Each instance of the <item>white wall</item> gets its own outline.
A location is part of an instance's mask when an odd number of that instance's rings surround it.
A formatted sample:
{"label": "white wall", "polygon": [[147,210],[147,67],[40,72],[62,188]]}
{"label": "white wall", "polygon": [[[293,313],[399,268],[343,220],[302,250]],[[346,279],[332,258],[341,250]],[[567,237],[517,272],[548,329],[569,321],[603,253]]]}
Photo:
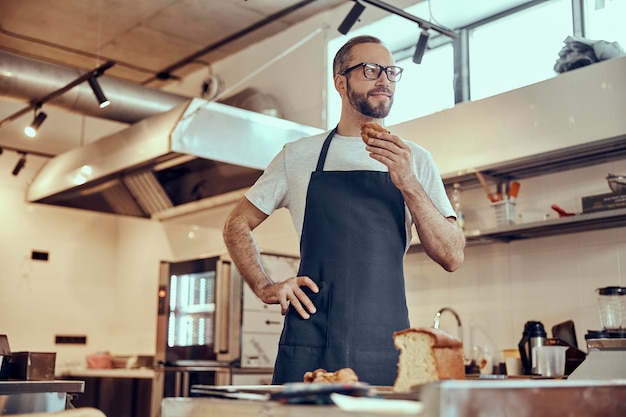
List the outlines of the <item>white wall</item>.
{"label": "white wall", "polygon": [[[24,202],[27,186],[46,159],[29,155],[24,169],[15,177],[11,173],[19,156],[14,152],[5,151],[0,158],[0,218],[2,222],[0,237],[0,334],[8,334],[11,351],[57,352],[57,374],[67,368],[85,366],[85,355],[99,351],[108,351],[114,354],[155,354],[156,306],[160,260],[179,260],[214,255],[225,251],[221,234],[222,214],[212,228],[176,223],[167,223]],[[290,221],[285,212],[276,212],[260,230],[257,237],[259,245],[269,251],[293,254],[298,250],[295,232],[283,224]],[[54,335],[87,335],[87,345],[54,345]],[[49,252],[49,261],[31,260],[31,251]]]}
{"label": "white wall", "polygon": [[[335,30],[328,28],[336,18],[332,14],[324,13],[301,24],[290,27],[278,36],[263,41],[252,47],[239,52],[234,56],[211,64],[214,73],[223,80],[225,87],[224,94],[218,98],[227,97],[248,87],[254,87],[265,93],[273,95],[278,102],[278,106],[286,119],[314,127],[324,128],[325,122],[322,109],[326,109],[325,90],[327,71],[324,61],[326,44],[328,36],[335,36]],[[166,89],[183,95],[197,95],[207,74],[207,70],[201,70],[190,75],[180,82],[169,85]]]}
{"label": "white wall", "polygon": [[[156,295],[158,264],[160,259],[182,259],[223,251],[220,229],[224,213],[217,213],[211,228],[191,224],[154,222],[23,202],[28,181],[44,161],[30,156],[26,169],[15,178],[10,173],[16,161],[16,153],[6,151],[0,158],[0,308],[0,333],[8,335],[13,350],[54,351],[58,353],[57,369],[84,364],[85,354],[105,349],[117,354],[131,353],[154,354]],[[516,345],[525,320],[541,319],[548,328],[565,319],[575,319],[580,343],[585,330],[598,327],[593,289],[601,285],[626,285],[626,230],[618,229],[467,248],[465,265],[457,272],[448,274],[420,253],[407,256],[407,279],[412,325],[430,325],[433,314],[444,305],[456,308],[465,324],[467,343],[490,343],[495,350]],[[287,30],[279,36],[214,65],[214,69],[231,85],[298,41],[315,32],[309,41],[242,87],[255,86],[276,94],[283,106],[286,118],[318,127],[324,126],[325,66],[325,38],[335,35],[335,28],[342,16],[324,15]],[[445,173],[458,165],[473,166],[509,156],[506,152],[494,152],[485,157],[485,145],[475,131],[481,127],[468,118],[458,129],[464,134],[441,140],[436,134],[451,126],[446,112],[416,121],[429,127],[420,131],[419,142],[433,148],[436,161]],[[535,128],[506,117],[526,112],[510,102],[510,109],[492,107],[494,119],[515,127],[503,133],[517,132],[517,148],[530,155],[554,140],[567,141],[571,136],[562,134],[565,130],[592,133],[602,129],[623,134],[626,130],[621,117],[626,111],[606,108],[612,115],[596,120],[578,119],[577,126],[553,130],[540,141],[533,141]],[[520,210],[545,212],[545,202],[556,198],[567,210],[575,210],[578,196],[590,188],[580,188],[566,196],[555,192],[555,187],[569,189],[587,176],[557,177],[550,181],[523,181],[519,204]],[[261,247],[268,250],[294,251],[298,244],[285,213],[279,213],[256,234]],[[484,197],[467,192],[463,197],[466,207],[478,207],[468,211],[468,227],[479,227],[490,219]],[[533,86],[532,91],[537,103],[548,103],[539,114],[547,120],[560,103],[562,91],[543,92]],[[88,346],[53,345],[55,334],[87,334]],[[592,111],[603,99],[584,90],[575,108]],[[183,94],[197,91],[203,74],[198,73],[173,88]],[[30,250],[50,251],[49,262],[30,261]],[[626,165],[617,163],[605,168],[626,174]],[[412,139],[410,123],[401,125],[408,138]],[[463,113],[471,104],[478,108],[490,102],[461,105]],[[573,72],[570,77],[570,88],[577,88]],[[437,141],[426,143],[428,137],[437,137]],[[473,138],[469,147],[465,133]],[[544,203],[532,200],[538,194]],[[455,159],[447,158],[456,149]],[[601,70],[590,67],[578,71]],[[451,325],[446,319],[442,327]]]}
{"label": "white wall", "polygon": [[[406,264],[406,279],[412,326],[430,326],[435,312],[444,306],[450,306],[458,312],[462,320],[466,354],[470,354],[472,346],[485,344],[493,352],[499,354],[502,349],[515,347],[522,335],[524,323],[530,320],[541,320],[550,336],[551,326],[569,320],[574,320],[579,346],[586,350],[584,335],[588,330],[600,330],[600,323],[596,305],[596,288],[613,285],[626,286],[626,227],[499,243],[470,246],[465,250],[465,261],[461,268],[452,274],[446,273],[422,253],[409,254]],[[559,217],[550,207],[554,202],[569,212],[580,213],[580,196],[611,192],[604,178],[608,172],[626,172],[626,161],[620,161],[521,181],[520,194],[516,202],[516,221],[520,223]],[[470,233],[495,227],[495,213],[481,188],[462,191],[462,201],[466,218],[466,230]],[[456,326],[450,315],[444,314],[445,329],[455,334]]]}

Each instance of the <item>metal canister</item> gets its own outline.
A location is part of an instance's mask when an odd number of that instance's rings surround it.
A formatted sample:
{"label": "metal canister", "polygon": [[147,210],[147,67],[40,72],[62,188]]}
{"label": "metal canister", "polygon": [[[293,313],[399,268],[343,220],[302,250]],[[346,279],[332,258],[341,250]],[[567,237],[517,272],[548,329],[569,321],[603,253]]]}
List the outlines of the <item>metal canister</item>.
{"label": "metal canister", "polygon": [[525,324],[523,336],[518,345],[523,369],[525,374],[538,374],[537,360],[536,355],[536,347],[545,345],[547,341],[547,336],[543,324],[538,321],[530,321]]}

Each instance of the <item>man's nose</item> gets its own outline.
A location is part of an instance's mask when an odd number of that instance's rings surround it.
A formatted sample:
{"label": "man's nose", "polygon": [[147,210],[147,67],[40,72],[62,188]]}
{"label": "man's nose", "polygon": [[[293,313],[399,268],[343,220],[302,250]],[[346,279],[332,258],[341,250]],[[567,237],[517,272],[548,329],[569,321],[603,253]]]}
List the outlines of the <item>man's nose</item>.
{"label": "man's nose", "polygon": [[389,85],[390,83],[390,81],[388,80],[386,72],[384,70],[380,72],[379,76],[376,80],[376,84],[380,84]]}

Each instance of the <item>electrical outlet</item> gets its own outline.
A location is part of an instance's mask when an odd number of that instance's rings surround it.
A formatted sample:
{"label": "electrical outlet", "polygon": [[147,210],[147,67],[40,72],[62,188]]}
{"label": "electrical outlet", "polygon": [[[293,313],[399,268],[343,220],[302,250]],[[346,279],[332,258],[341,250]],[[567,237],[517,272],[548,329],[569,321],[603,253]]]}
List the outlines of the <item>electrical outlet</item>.
{"label": "electrical outlet", "polygon": [[40,251],[35,251],[33,250],[31,254],[31,259],[34,260],[48,261],[49,259],[49,254],[48,252]]}
{"label": "electrical outlet", "polygon": [[56,335],[55,338],[55,344],[80,344],[85,345],[87,342],[87,336],[81,335]]}

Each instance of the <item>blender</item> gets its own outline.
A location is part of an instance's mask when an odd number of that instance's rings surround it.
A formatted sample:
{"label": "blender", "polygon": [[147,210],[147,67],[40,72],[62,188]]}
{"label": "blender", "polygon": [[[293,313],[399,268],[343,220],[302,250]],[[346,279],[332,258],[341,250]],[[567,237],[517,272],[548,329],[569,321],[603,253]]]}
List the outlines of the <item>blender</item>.
{"label": "blender", "polygon": [[602,330],[589,330],[585,336],[588,350],[587,356],[583,363],[571,373],[568,379],[626,379],[626,287],[611,286],[597,289],[597,299]]}

